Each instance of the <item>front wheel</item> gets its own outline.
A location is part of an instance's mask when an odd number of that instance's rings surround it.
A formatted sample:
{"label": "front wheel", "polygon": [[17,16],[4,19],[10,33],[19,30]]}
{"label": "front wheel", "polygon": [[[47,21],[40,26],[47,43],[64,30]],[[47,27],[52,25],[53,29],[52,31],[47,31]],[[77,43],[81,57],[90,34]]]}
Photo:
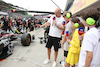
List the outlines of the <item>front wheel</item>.
{"label": "front wheel", "polygon": [[31,42],[31,35],[27,33],[28,34],[23,34],[21,40],[22,45],[25,46],[29,46]]}

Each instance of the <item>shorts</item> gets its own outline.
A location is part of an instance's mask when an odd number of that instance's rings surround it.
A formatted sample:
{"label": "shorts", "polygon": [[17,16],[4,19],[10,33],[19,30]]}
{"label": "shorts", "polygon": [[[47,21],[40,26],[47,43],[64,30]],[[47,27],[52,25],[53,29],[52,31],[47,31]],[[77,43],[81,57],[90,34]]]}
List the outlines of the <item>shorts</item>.
{"label": "shorts", "polygon": [[26,29],[28,29],[28,26],[26,26]]}
{"label": "shorts", "polygon": [[46,45],[46,48],[52,48],[52,46],[54,46],[54,50],[57,51],[58,51],[60,43],[61,38],[60,38],[49,36],[48,39],[48,41]]}

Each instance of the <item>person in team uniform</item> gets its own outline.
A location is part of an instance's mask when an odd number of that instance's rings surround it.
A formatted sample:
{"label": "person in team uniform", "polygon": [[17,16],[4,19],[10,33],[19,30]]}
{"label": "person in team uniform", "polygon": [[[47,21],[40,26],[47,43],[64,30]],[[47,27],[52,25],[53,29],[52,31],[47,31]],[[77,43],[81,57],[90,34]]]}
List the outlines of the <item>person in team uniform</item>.
{"label": "person in team uniform", "polygon": [[31,22],[32,24],[32,22],[30,18],[28,20],[28,26],[30,32]]}
{"label": "person in team uniform", "polygon": [[0,29],[7,31],[8,27],[8,23],[7,19],[6,19],[3,17],[1,17],[1,19],[3,22],[1,26],[0,25]]}

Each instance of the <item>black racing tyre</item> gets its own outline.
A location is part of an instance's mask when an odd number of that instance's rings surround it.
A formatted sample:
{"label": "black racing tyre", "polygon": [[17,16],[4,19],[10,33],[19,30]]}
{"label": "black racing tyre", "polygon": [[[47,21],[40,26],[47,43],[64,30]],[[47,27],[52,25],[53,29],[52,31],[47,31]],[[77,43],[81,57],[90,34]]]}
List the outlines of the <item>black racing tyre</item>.
{"label": "black racing tyre", "polygon": [[10,44],[6,46],[3,50],[3,54],[6,55],[11,55],[13,52],[14,44],[10,43]]}
{"label": "black racing tyre", "polygon": [[14,44],[11,43],[9,44],[4,48],[3,47],[3,51],[1,55],[0,56],[0,60],[4,59],[12,54],[13,54],[13,52]]}
{"label": "black racing tyre", "polygon": [[4,49],[0,49],[0,56],[2,54],[3,50]]}
{"label": "black racing tyre", "polygon": [[7,47],[7,54],[9,55],[13,53],[14,44],[10,43]]}
{"label": "black racing tyre", "polygon": [[0,44],[0,56],[3,52],[4,45],[2,44]]}
{"label": "black racing tyre", "polygon": [[29,46],[31,42],[31,35],[28,33],[24,34],[23,34],[21,38],[21,42],[23,46]]}

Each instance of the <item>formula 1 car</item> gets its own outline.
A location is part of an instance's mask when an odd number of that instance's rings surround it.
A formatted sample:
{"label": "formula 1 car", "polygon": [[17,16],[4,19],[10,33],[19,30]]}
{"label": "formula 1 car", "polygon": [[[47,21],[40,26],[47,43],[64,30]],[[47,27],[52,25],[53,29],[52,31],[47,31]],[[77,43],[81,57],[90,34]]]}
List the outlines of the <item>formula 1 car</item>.
{"label": "formula 1 car", "polygon": [[14,44],[11,42],[15,40],[20,40],[23,46],[29,46],[33,37],[34,40],[34,35],[32,36],[28,33],[23,34],[21,33],[22,34],[12,33],[8,33],[4,31],[0,31],[0,60],[4,58],[6,56],[8,56],[12,54],[13,52]]}

